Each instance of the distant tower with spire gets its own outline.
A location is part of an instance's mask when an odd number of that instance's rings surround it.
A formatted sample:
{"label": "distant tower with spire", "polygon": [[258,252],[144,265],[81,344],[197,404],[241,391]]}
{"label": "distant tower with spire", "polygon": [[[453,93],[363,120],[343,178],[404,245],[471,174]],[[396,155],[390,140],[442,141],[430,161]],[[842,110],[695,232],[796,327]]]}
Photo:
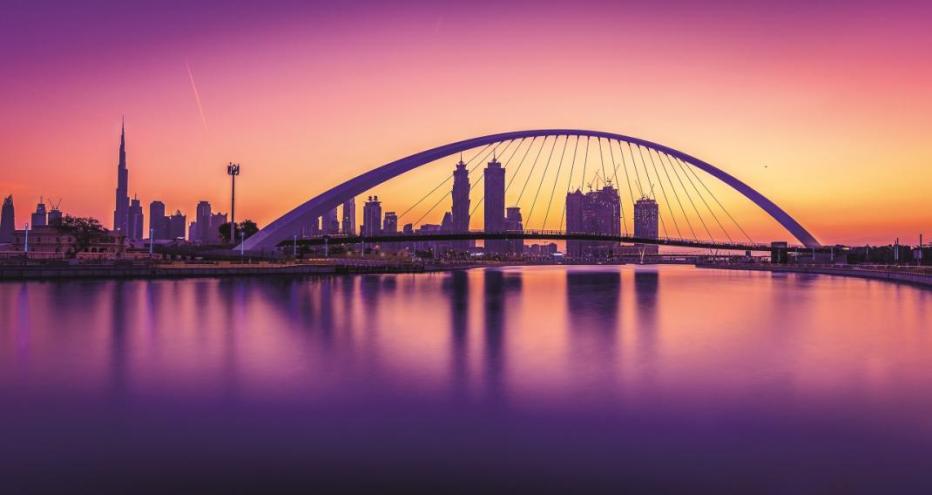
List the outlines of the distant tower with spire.
{"label": "distant tower with spire", "polygon": [[126,163],[125,140],[125,118],[121,127],[121,135],[119,152],[118,171],[118,181],[115,196],[115,205],[113,227],[113,231],[118,231],[125,234],[128,233],[129,206],[128,183],[128,171]]}

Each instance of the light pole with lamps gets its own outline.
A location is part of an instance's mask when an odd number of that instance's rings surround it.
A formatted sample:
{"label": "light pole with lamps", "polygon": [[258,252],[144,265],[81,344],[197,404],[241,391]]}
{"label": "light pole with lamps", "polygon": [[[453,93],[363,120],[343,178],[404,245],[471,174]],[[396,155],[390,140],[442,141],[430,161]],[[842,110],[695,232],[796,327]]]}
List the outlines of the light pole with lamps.
{"label": "light pole with lamps", "polygon": [[236,240],[235,231],[235,179],[240,173],[240,165],[232,162],[230,162],[227,167],[227,173],[231,178],[231,208],[230,231],[230,238],[233,243]]}

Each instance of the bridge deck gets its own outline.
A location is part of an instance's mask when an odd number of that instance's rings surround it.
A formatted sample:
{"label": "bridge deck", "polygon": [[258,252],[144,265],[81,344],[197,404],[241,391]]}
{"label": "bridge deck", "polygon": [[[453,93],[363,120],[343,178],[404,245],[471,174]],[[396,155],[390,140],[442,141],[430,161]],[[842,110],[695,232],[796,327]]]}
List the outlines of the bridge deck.
{"label": "bridge deck", "polygon": [[[372,244],[406,242],[446,241],[465,240],[559,240],[602,241],[622,243],[644,244],[691,248],[765,252],[771,251],[771,245],[758,243],[741,243],[669,238],[642,238],[624,235],[609,235],[594,233],[569,233],[561,231],[541,230],[529,230],[521,232],[493,232],[473,231],[457,233],[440,233],[384,234],[369,236],[336,234],[297,240],[301,246],[332,244],[352,244],[365,243]],[[785,249],[791,252],[810,252],[814,249],[801,246],[790,246]],[[290,245],[292,241],[283,241],[278,245],[283,246]],[[819,247],[815,251],[826,251],[832,247]]]}

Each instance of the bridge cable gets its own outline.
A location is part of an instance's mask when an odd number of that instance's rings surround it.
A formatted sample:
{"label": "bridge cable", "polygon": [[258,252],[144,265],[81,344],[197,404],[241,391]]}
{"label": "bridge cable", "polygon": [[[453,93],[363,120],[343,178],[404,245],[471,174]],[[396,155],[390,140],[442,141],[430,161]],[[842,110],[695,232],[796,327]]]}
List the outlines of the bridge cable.
{"label": "bridge cable", "polygon": [[[581,179],[581,185],[580,189],[584,190],[589,149],[591,139],[588,135],[587,138],[586,149],[584,153],[584,161]],[[561,217],[560,222],[558,225],[558,229],[564,229],[564,224],[566,212],[566,202],[564,198],[563,206],[561,210]],[[572,178],[573,167],[571,167],[569,179],[568,178],[567,197],[570,191]],[[575,161],[575,153],[574,155],[574,163]]]}
{"label": "bridge cable", "polygon": [[715,240],[693,200],[680,175],[674,163],[670,160],[670,156],[665,153],[658,153],[662,163],[664,158],[669,164],[680,185],[687,197],[687,198],[701,223],[711,240]]}
{"label": "bridge cable", "polygon": [[612,179],[606,176],[604,158],[603,152],[601,144],[601,137],[597,137],[598,141],[600,160],[601,170],[603,183],[607,181]]}
{"label": "bridge cable", "polygon": [[[623,154],[620,141],[617,142],[619,148],[621,163],[629,192],[632,205],[632,212],[634,207],[635,198],[633,194],[633,190],[631,184]],[[613,162],[615,162],[613,148],[611,145],[613,141],[609,140],[609,147]],[[615,175],[617,181],[617,168],[618,164],[616,162],[615,167]]]}
{"label": "bridge cable", "polygon": [[[656,175],[661,189],[664,200],[667,204],[666,205],[678,236],[682,239],[683,237],[677,222],[672,205],[668,198],[665,187],[664,187],[661,176],[660,176],[652,155],[650,152],[650,148],[646,148],[648,152],[648,157]],[[639,147],[639,155],[641,152],[641,147]]]}
{"label": "bridge cable", "polygon": [[[617,164],[613,152],[611,140],[607,140],[607,146],[610,152],[610,158],[613,170],[614,179],[619,195],[619,201],[622,231],[623,235],[627,235],[626,218],[624,214],[624,202],[621,193],[620,184],[618,183]],[[601,144],[600,145],[600,154],[602,153]]]}
{"label": "bridge cable", "polygon": [[[641,159],[641,162],[645,170],[645,176],[647,177],[649,185],[650,185],[652,198],[656,201],[656,196],[654,192],[654,184],[653,184],[649,174],[649,170],[646,162],[643,157],[642,150],[640,145],[636,145],[638,151],[638,155]],[[658,217],[665,236],[669,238],[669,233],[666,228],[662,213],[662,208],[660,208],[658,203]],[[669,208],[669,202],[666,206]],[[659,181],[659,174],[658,179]],[[661,186],[662,189],[662,183]]]}
{"label": "bridge cable", "polygon": [[[543,170],[541,180],[538,184],[534,198],[528,217],[528,223],[530,223],[531,217],[533,212],[543,184],[552,159],[554,150],[559,140],[559,136],[556,136],[553,144],[549,153],[547,161]],[[568,141],[569,137],[568,135],[565,140]],[[565,149],[566,144],[564,144]]]}
{"label": "bridge cable", "polygon": [[[470,192],[475,189],[482,180],[484,180],[484,173],[479,173],[477,178],[473,182],[471,179],[470,188]],[[520,147],[520,142],[527,138],[522,138],[516,141],[515,139],[509,140],[508,143],[502,151],[501,156],[508,152],[508,150],[513,143],[518,142]],[[470,170],[470,174],[477,169],[481,163],[476,165]],[[493,159],[497,159],[497,157],[493,156]]]}
{"label": "bridge cable", "polygon": [[516,201],[516,204],[520,204],[520,201],[532,176],[542,152],[545,147],[546,141],[548,137],[545,136],[536,155],[530,171],[524,183]]}
{"label": "bridge cable", "polygon": [[[644,193],[644,189],[641,182],[640,177],[639,170],[637,166],[637,162],[635,159],[634,152],[630,142],[624,141],[624,142],[629,150],[629,154],[631,157],[632,166],[634,169],[636,177],[636,182],[641,198],[645,198],[650,197]],[[623,141],[619,141],[619,148],[621,149],[620,143]]]}
{"label": "bridge cable", "polygon": [[[414,208],[422,202],[428,197],[435,192],[441,187],[452,179],[452,174],[450,174],[442,181],[435,187],[429,192],[422,197],[410,207],[396,217],[400,220],[402,218]],[[492,146],[492,143],[489,143],[479,151],[472,156],[466,163],[467,165],[470,163],[483,152],[487,149]]]}
{"label": "bridge cable", "polygon": [[514,173],[512,175],[505,187],[505,192],[507,195],[507,192],[520,171],[527,156],[530,152],[538,136],[534,136],[530,142],[526,151]]}
{"label": "bridge cable", "polygon": [[[729,242],[733,242],[733,241],[729,233],[724,227],[713,210],[705,199],[701,192],[695,184],[687,171],[692,166],[688,165],[684,165],[678,158],[675,158],[675,162],[679,165],[687,179],[696,192],[700,199],[706,207],[719,227],[725,235]],[[711,197],[711,192],[707,191],[709,194]]]}
{"label": "bridge cable", "polygon": [[[657,160],[661,165],[661,167],[664,171],[669,184],[671,187],[680,210],[683,215],[689,229],[692,234],[694,239],[698,241],[698,237],[695,232],[687,215],[682,203],[676,190],[675,184],[671,180],[669,172],[665,163],[660,158],[659,152],[654,151],[657,155]],[[651,156],[651,150],[648,148],[648,155]],[[653,158],[651,158],[652,162]]]}
{"label": "bridge cable", "polygon": [[753,244],[754,242],[748,234],[744,230],[740,225],[732,216],[717,198],[708,188],[699,176],[694,170],[690,170],[696,178],[700,183],[709,193],[726,214],[747,239]]}
{"label": "bridge cable", "polygon": [[[564,155],[561,156],[560,161],[557,168],[556,175],[550,196],[548,202],[543,222],[542,231],[546,225],[546,221],[549,216],[549,212],[551,208],[554,193],[559,180],[559,174],[562,166]],[[574,146],[573,163],[575,163],[575,160],[578,149],[579,140],[579,136],[577,134],[576,139]],[[566,147],[564,147],[564,153],[565,155]],[[558,225],[558,230],[560,228]],[[572,174],[572,170],[570,173]]]}
{"label": "bridge cable", "polygon": [[[503,169],[507,170],[507,166],[517,153],[521,145],[527,138],[521,138],[518,144],[512,152],[512,153],[502,164]],[[474,206],[470,212],[469,217],[472,218],[472,216],[478,208],[482,203],[484,199],[484,194]]]}
{"label": "bridge cable", "polygon": [[[420,224],[423,219],[429,214],[443,201],[448,197],[452,195],[452,190],[449,191],[440,198],[423,214],[411,226],[416,226]],[[485,156],[470,169],[470,173],[474,170],[479,167],[479,165],[495,152],[497,147],[502,143],[495,143],[495,146],[485,154]],[[506,150],[514,140],[509,140],[506,146]],[[471,184],[470,191],[475,187],[475,184]]]}

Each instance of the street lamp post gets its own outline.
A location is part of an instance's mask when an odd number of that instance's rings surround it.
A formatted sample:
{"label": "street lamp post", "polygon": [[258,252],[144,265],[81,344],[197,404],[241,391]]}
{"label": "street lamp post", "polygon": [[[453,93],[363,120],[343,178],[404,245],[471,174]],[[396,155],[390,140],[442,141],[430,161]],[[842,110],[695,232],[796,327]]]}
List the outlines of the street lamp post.
{"label": "street lamp post", "polygon": [[149,248],[149,253],[150,257],[152,257],[154,250],[153,251],[154,241],[154,228],[150,228],[150,235],[149,239],[150,243]]}
{"label": "street lamp post", "polygon": [[230,237],[231,241],[235,242],[235,179],[240,173],[240,165],[230,162],[227,167],[227,173],[231,178],[231,208],[230,231]]}
{"label": "street lamp post", "polygon": [[25,223],[25,234],[24,251],[27,255],[29,251],[29,223]]}

